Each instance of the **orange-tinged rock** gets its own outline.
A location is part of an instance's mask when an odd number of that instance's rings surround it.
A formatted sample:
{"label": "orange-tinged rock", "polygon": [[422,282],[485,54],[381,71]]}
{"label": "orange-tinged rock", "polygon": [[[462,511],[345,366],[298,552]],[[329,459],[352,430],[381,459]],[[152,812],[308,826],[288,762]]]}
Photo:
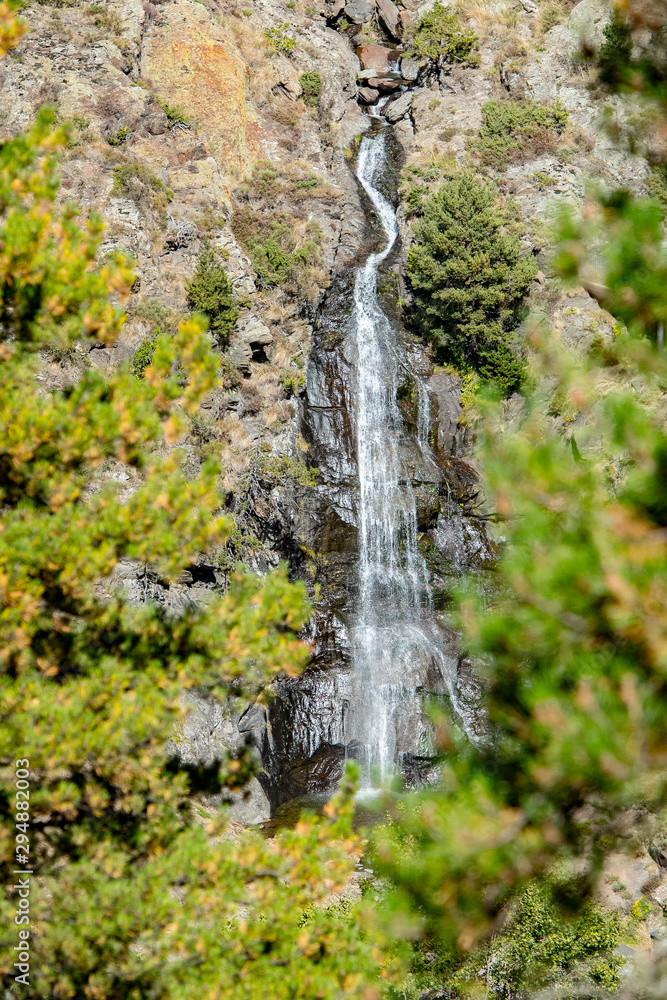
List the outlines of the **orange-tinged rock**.
{"label": "orange-tinged rock", "polygon": [[376,43],[370,44],[359,47],[356,51],[358,56],[363,70],[373,70],[380,75],[391,70],[390,59],[390,52],[387,48]]}
{"label": "orange-tinged rock", "polygon": [[223,172],[245,169],[257,155],[249,139],[249,125],[254,124],[254,114],[247,98],[249,71],[247,65],[224,37],[224,31],[209,19],[208,10],[182,0],[177,0],[179,17],[170,17],[170,23],[152,27],[142,46],[141,71],[142,77],[161,100],[195,118],[197,122],[197,136],[217,159]]}

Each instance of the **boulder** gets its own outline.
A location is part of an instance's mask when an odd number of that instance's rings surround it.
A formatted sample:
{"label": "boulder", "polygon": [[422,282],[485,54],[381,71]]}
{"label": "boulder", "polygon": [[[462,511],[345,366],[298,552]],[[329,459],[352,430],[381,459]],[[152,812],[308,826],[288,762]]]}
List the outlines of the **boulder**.
{"label": "boulder", "polygon": [[413,100],[413,94],[407,91],[390,104],[384,109],[384,116],[391,124],[395,124],[407,115],[411,108]]}
{"label": "boulder", "polygon": [[401,29],[401,31],[404,31],[414,18],[412,13],[407,10],[401,10],[399,13],[399,18]]}
{"label": "boulder", "polygon": [[252,349],[248,343],[241,341],[237,341],[230,344],[229,355],[230,362],[244,374],[250,373],[250,363],[252,360]]}
{"label": "boulder", "polygon": [[168,133],[169,129],[169,125],[167,117],[162,109],[155,109],[149,108],[141,117],[136,128],[138,132],[144,132],[148,135],[163,135]]}
{"label": "boulder", "polygon": [[415,82],[418,78],[420,70],[420,66],[416,60],[408,58],[402,58],[400,65],[400,71],[403,79],[409,82]]}
{"label": "boulder", "polygon": [[269,70],[271,77],[269,88],[274,94],[282,94],[294,102],[302,96],[299,74],[293,63],[284,56],[280,55],[269,62]]}
{"label": "boulder", "polygon": [[375,43],[360,47],[357,53],[360,61],[362,70],[372,70],[379,75],[386,73],[390,70],[390,49]]}
{"label": "boulder", "polygon": [[231,799],[228,815],[230,822],[246,828],[262,824],[269,820],[271,812],[269,800],[257,777],[252,777],[247,785],[241,791],[228,793],[228,798]]}
{"label": "boulder", "polygon": [[358,91],[358,95],[361,102],[367,105],[375,104],[379,98],[379,91],[370,87],[361,87]]}
{"label": "boulder", "polygon": [[373,7],[365,0],[351,0],[344,6],[344,12],[346,16],[352,23],[359,24],[367,23],[371,19],[373,12]]}
{"label": "boulder", "polygon": [[380,20],[389,35],[397,41],[400,37],[400,17],[398,9],[392,0],[376,0],[377,9]]}
{"label": "boulder", "polygon": [[399,89],[401,85],[399,81],[387,78],[372,78],[367,81],[367,86],[385,93],[390,93]]}
{"label": "boulder", "polygon": [[265,347],[273,343],[274,339],[265,323],[255,316],[250,316],[243,324],[237,332],[239,339],[244,343],[250,345],[251,348],[256,348]]}

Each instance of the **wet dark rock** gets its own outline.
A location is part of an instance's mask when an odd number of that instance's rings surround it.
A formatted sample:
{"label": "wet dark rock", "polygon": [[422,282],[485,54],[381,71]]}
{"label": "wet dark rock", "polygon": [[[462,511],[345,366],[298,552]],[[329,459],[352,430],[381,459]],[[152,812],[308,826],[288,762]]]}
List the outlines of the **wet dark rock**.
{"label": "wet dark rock", "polygon": [[441,558],[447,561],[454,570],[479,569],[491,566],[497,558],[497,550],[486,534],[483,522],[466,516],[460,511],[450,508],[438,517],[436,526],[429,533]]}
{"label": "wet dark rock", "polygon": [[291,760],[288,765],[276,775],[276,789],[272,783],[270,790],[273,797],[272,806],[279,805],[283,802],[310,794],[329,793],[338,784],[343,773],[346,756],[345,747],[340,744],[330,744],[323,741],[309,757]]}
{"label": "wet dark rock", "polygon": [[460,505],[469,506],[478,498],[480,492],[478,472],[466,462],[453,456],[439,456],[438,466],[443,476],[443,481],[440,486],[440,495]]}
{"label": "wet dark rock", "polygon": [[437,487],[421,486],[413,489],[416,504],[418,529],[424,530],[434,523],[440,511],[441,506]]}

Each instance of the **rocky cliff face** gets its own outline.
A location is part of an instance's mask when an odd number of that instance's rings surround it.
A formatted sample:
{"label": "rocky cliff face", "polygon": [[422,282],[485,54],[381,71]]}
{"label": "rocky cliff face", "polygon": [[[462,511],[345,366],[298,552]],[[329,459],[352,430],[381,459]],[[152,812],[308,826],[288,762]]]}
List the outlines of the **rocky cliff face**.
{"label": "rocky cliff face", "polygon": [[[139,600],[151,596],[181,609],[223,584],[230,563],[240,556],[260,571],[286,557],[295,572],[325,587],[313,622],[316,662],[296,694],[293,682],[280,689],[271,724],[285,751],[278,755],[264,716],[223,725],[212,706],[199,706],[187,729],[188,753],[206,756],[253,733],[283,790],[273,800],[327,788],[339,773],[346,687],[344,606],[355,556],[354,451],[345,400],[345,359],[337,354],[355,267],[374,243],[372,221],[351,169],[357,137],[370,126],[366,108],[388,98],[381,114],[394,125],[393,190],[417,176],[428,188],[446,167],[467,163],[489,98],[562,103],[570,118],[558,141],[534,144],[506,163],[486,167],[506,196],[514,199],[525,252],[536,254],[540,269],[529,304],[549,321],[556,335],[586,347],[596,333],[610,331],[612,320],[583,289],[566,292],[551,278],[546,221],[557,196],[582,202],[587,176],[641,190],[649,173],[644,159],[617,150],[601,125],[602,102],[575,56],[582,36],[599,43],[608,12],[601,0],[546,5],[465,1],[462,14],[479,36],[478,65],[438,67],[411,57],[402,38],[433,2],[377,0],[323,0],[318,5],[296,0],[256,0],[241,8],[232,0],[107,0],[103,5],[55,0],[30,4],[26,12],[31,30],[1,69],[0,128],[7,133],[28,128],[41,104],[51,103],[70,134],[62,162],[62,196],[103,217],[107,227],[99,256],[121,249],[135,261],[137,278],[123,335],[113,347],[81,356],[43,359],[48,384],[64,385],[83,364],[110,370],[128,361],[156,326],[172,325],[187,310],[186,287],[205,242],[219,253],[237,294],[241,314],[226,352],[226,374],[181,446],[193,468],[211,448],[223,456],[228,506],[238,522],[237,538],[217,563],[188,567],[169,591],[142,566],[121,567],[118,574]],[[434,463],[410,466],[438,589],[447,590],[447,574],[485,565],[493,553],[473,514],[478,489],[458,381],[447,372],[435,372],[426,352],[413,345],[414,367],[429,384]],[[385,298],[409,330],[410,308],[404,269],[411,235],[405,206],[400,208],[402,247],[387,261]],[[403,412],[407,425],[416,418],[410,403],[414,388],[406,378]],[[256,820],[269,807],[260,789],[254,806],[243,815]],[[401,317],[395,303],[397,285],[407,303]],[[307,706],[317,704],[319,716],[316,726]],[[632,111],[617,101],[615,115]]]}

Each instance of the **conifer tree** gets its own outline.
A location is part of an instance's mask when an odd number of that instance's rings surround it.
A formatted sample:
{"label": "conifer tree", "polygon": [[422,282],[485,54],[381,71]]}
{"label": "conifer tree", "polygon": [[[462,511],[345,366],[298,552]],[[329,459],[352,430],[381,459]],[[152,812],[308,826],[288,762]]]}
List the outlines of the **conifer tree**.
{"label": "conifer tree", "polygon": [[473,170],[464,170],[441,185],[438,191],[424,199],[419,220],[415,226],[415,243],[409,254],[409,278],[415,297],[414,321],[417,328],[435,344],[443,358],[461,368],[474,369],[486,379],[497,381],[507,393],[514,391],[522,384],[524,365],[511,335],[518,321],[518,309],[537,270],[533,256],[521,256],[518,238],[502,231],[507,220],[499,208],[499,195],[494,185],[478,177]]}

